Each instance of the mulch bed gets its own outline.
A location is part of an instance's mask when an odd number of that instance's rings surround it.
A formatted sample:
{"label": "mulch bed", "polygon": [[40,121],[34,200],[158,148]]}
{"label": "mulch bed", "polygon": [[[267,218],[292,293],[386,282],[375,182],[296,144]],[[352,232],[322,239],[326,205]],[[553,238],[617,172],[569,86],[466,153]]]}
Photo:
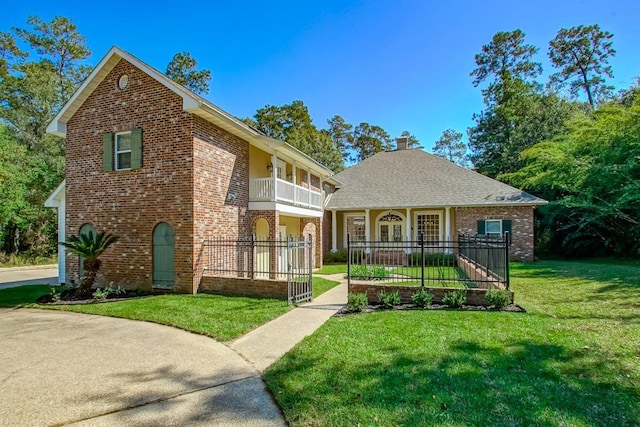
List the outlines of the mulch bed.
{"label": "mulch bed", "polygon": [[127,290],[119,294],[112,294],[103,299],[81,297],[75,294],[75,289],[69,289],[62,292],[59,299],[54,299],[53,295],[49,294],[37,298],[36,303],[50,305],[79,305],[100,303],[121,301],[150,296],[150,293],[142,293],[136,290]]}
{"label": "mulch bed", "polygon": [[[453,310],[476,311],[501,311],[522,313],[526,313],[526,310],[519,305],[511,304],[499,310],[493,307],[468,305],[464,305],[460,308],[452,308],[443,304],[433,304],[426,307],[419,307],[413,304],[403,304],[397,305],[392,308],[386,308],[381,305],[375,304],[370,304],[362,310],[363,313],[367,313],[381,311],[412,310]],[[343,316],[349,314],[356,313],[358,312],[349,311],[345,305],[336,315],[339,316]]]}

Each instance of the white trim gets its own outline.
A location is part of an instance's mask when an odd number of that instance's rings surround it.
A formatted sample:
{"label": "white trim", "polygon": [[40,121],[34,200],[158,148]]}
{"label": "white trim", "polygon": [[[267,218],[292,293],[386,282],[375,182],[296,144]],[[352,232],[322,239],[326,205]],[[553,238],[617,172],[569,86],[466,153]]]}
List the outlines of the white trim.
{"label": "white trim", "polygon": [[255,202],[249,202],[248,206],[248,210],[259,210],[276,211],[282,214],[287,214],[300,217],[313,218],[322,218],[323,214],[323,210],[314,210],[268,201],[257,201]]}
{"label": "white trim", "polygon": [[335,211],[331,211],[332,217],[332,242],[331,246],[332,246],[331,252],[336,252],[337,250],[337,211],[333,210]]}

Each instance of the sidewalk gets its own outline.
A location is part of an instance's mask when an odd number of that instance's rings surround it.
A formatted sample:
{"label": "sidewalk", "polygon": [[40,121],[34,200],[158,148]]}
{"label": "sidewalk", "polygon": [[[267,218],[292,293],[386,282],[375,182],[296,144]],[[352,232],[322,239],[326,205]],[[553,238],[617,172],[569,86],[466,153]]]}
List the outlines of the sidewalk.
{"label": "sidewalk", "polygon": [[303,339],[314,332],[347,303],[347,285],[343,274],[321,276],[330,280],[340,281],[340,285],[333,288],[312,301],[296,308],[266,324],[227,344],[231,348],[247,360],[261,373]]}

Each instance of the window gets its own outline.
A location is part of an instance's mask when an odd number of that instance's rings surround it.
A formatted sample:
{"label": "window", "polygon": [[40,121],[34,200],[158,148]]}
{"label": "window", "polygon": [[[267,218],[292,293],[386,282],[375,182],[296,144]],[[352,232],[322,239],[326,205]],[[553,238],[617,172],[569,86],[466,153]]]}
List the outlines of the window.
{"label": "window", "polygon": [[502,220],[485,220],[485,233],[488,234],[501,234],[502,232]]}
{"label": "window", "polygon": [[347,218],[347,232],[350,236],[351,242],[364,242],[366,239],[366,235],[365,216],[361,215],[348,215]]}
{"label": "window", "polygon": [[115,169],[118,170],[131,169],[131,132],[125,132],[116,134],[115,139]]}
{"label": "window", "polygon": [[417,238],[419,239],[420,235],[424,235],[424,241],[427,242],[440,241],[440,214],[417,214]]}
{"label": "window", "polygon": [[103,134],[103,171],[107,172],[115,170],[118,171],[124,171],[132,169],[137,169],[142,167],[142,129],[136,128],[128,132],[110,133]]}

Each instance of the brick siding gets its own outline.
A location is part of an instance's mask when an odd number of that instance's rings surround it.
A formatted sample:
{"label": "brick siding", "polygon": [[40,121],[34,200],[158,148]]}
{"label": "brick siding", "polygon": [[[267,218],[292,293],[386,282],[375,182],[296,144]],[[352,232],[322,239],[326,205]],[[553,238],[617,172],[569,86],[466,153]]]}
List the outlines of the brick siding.
{"label": "brick siding", "polygon": [[509,249],[511,260],[526,261],[534,261],[534,208],[529,206],[517,206],[515,207],[471,207],[455,208],[455,228],[458,234],[477,234],[477,221],[488,219],[507,219],[512,221],[512,244]]}

